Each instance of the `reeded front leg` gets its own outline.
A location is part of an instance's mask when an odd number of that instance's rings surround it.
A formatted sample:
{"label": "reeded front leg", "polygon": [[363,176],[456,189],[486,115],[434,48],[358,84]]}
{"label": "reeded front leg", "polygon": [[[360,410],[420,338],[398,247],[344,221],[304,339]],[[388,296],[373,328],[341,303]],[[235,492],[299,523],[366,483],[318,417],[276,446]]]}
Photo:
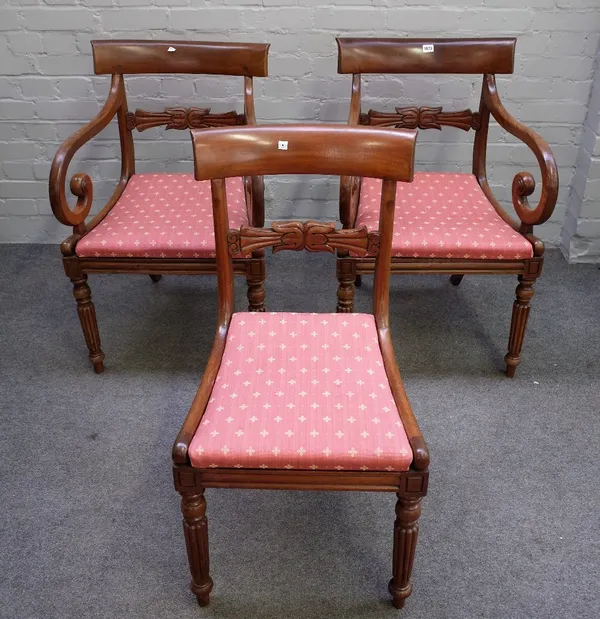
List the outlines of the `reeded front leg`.
{"label": "reeded front leg", "polygon": [[352,313],[354,308],[354,299],[356,275],[356,270],[354,260],[341,258],[337,260],[336,270],[339,284],[337,294],[337,306],[336,311],[339,313]]}
{"label": "reeded front leg", "polygon": [[454,274],[450,276],[450,281],[452,285],[457,286],[460,284],[464,276],[464,274]]}
{"label": "reeded front leg", "polygon": [[399,493],[396,505],[396,518],[394,526],[393,569],[393,576],[388,587],[389,591],[393,598],[392,602],[395,607],[399,609],[403,607],[406,599],[412,592],[411,576],[418,535],[418,522],[421,512],[421,498],[413,499],[405,499]]}
{"label": "reeded front leg", "polygon": [[265,284],[266,274],[265,263],[264,258],[259,261],[246,263],[247,296],[249,302],[248,309],[251,312],[265,312]]}
{"label": "reeded front leg", "polygon": [[77,310],[87,346],[89,351],[89,357],[96,373],[102,373],[104,370],[103,360],[105,356],[100,346],[100,338],[94,306],[91,299],[91,291],[87,282],[87,275],[82,273],[77,277],[70,278],[74,286],[73,293],[77,303]]}
{"label": "reeded front leg", "polygon": [[521,362],[520,354],[522,347],[528,318],[530,310],[530,303],[534,293],[533,286],[535,279],[527,279],[521,275],[518,278],[520,282],[516,289],[516,299],[513,306],[511,325],[508,348],[508,352],[505,357],[506,367],[506,375],[509,377],[514,377],[517,365]]}
{"label": "reeded front leg", "polygon": [[206,501],[204,497],[204,489],[195,494],[182,494],[181,509],[184,517],[183,524],[188,559],[192,578],[190,588],[196,597],[200,606],[207,606],[209,602],[209,595],[213,587],[213,582],[209,574],[209,556],[207,519],[205,515],[206,511]]}

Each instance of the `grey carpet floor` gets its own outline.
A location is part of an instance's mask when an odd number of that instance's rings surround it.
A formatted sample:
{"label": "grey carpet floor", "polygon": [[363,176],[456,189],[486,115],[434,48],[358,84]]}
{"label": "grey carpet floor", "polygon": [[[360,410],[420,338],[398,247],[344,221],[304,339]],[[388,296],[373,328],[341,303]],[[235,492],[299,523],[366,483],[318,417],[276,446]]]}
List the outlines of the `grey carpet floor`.
{"label": "grey carpet floor", "polygon": [[[386,589],[390,575],[394,496],[380,493],[314,493],[220,490],[207,491],[214,592],[211,607],[200,610],[187,587],[188,577],[178,500],[171,480],[170,447],[198,384],[213,335],[216,299],[214,278],[166,277],[156,285],[146,276],[98,276],[90,278],[106,357],[106,372],[98,377],[91,370],[67,279],[56,246],[0,246],[0,425],[0,616],[4,618],[270,618],[385,619],[562,618],[597,619],[600,615],[600,271],[590,265],[568,266],[557,252],[551,252],[537,289],[521,366],[514,381],[501,374],[516,277],[467,277],[457,289],[442,276],[405,276],[392,279],[392,323],[399,366],[431,453],[430,491],[424,502],[412,597],[400,614],[390,606]],[[335,297],[334,261],[328,255],[286,254],[269,259],[268,299],[270,310],[331,311]],[[357,309],[368,310],[372,283],[369,278],[357,295]],[[239,279],[238,298],[243,308],[244,284]]]}

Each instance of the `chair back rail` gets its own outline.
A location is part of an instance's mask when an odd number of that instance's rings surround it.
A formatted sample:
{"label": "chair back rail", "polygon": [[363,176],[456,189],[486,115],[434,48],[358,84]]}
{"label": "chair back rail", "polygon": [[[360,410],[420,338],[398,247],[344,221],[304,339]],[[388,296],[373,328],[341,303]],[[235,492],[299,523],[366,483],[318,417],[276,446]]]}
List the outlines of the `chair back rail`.
{"label": "chair back rail", "polygon": [[356,175],[400,181],[412,181],[416,133],[406,130],[389,130],[328,124],[295,124],[262,126],[244,130],[239,128],[221,128],[210,131],[192,130],[195,162],[194,167],[196,180],[205,180],[238,176],[292,174]]}
{"label": "chair back rail", "polygon": [[91,42],[93,51],[95,74],[134,74],[181,73],[227,75],[266,77],[268,73],[267,61],[269,44],[253,43],[217,42],[122,40],[99,40]]}
{"label": "chair back rail", "polygon": [[339,50],[338,59],[338,73],[386,73],[390,74],[431,73],[481,74],[490,73],[509,74],[513,72],[516,38],[443,39],[357,38],[341,38],[336,38]]}

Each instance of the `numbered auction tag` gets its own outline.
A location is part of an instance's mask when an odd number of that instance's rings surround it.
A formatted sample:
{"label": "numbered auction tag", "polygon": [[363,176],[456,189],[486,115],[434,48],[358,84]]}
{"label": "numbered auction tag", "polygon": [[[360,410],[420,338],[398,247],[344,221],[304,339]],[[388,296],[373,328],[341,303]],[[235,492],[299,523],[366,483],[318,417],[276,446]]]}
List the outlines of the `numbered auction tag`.
{"label": "numbered auction tag", "polygon": [[422,51],[425,53],[429,53],[434,52],[434,45],[432,44],[424,44],[422,47]]}

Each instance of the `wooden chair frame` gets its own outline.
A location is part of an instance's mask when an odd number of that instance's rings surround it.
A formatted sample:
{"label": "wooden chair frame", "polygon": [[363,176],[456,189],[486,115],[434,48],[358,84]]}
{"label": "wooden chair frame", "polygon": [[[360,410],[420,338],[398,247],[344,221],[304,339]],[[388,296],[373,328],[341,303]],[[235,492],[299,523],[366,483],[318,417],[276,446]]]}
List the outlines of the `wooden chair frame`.
{"label": "wooden chair frame", "polygon": [[[533,250],[532,258],[516,260],[484,259],[410,258],[392,257],[391,263],[392,274],[423,273],[451,274],[451,284],[458,285],[465,274],[517,274],[519,282],[513,307],[508,349],[505,359],[507,376],[513,377],[521,358],[521,351],[535,282],[542,272],[544,243],[533,234],[533,226],[543,224],[552,214],[558,195],[558,174],[555,159],[548,145],[539,135],[516,120],[502,105],[496,88],[495,73],[512,74],[516,39],[392,39],[338,38],[338,74],[352,74],[352,89],[348,124],[417,129],[440,129],[445,125],[475,131],[472,170],[481,188],[500,217],[531,243]],[[395,113],[361,112],[361,77],[362,73],[393,74],[445,73],[464,74],[484,74],[478,113],[470,110],[446,112],[440,107],[418,107],[397,108]],[[512,200],[519,222],[515,221],[507,214],[491,191],[486,174],[486,154],[490,115],[505,130],[524,142],[533,152],[540,166],[542,186],[540,201],[535,208],[530,208],[528,198],[535,190],[535,180],[529,172],[519,172],[512,182]],[[360,275],[373,273],[375,263],[370,257],[352,258],[345,252],[338,252],[337,273],[339,283],[337,312],[353,311],[354,285],[360,283]],[[361,186],[361,177],[343,176],[340,188],[340,218],[344,228],[354,227],[357,216]],[[424,46],[433,46],[434,52],[423,53]]]}
{"label": "wooden chair frame", "polygon": [[[429,454],[404,389],[396,362],[389,327],[389,275],[396,181],[411,181],[413,172],[415,133],[335,125],[281,125],[236,129],[219,129],[212,132],[193,131],[196,180],[211,179],[218,271],[218,325],[213,345],[201,383],[187,417],[173,447],[174,480],[176,489],[182,496],[183,525],[192,580],[191,589],[201,605],[207,605],[213,585],[209,570],[205,488],[233,488],[313,490],[385,491],[397,493],[396,518],[394,529],[393,573],[389,588],[395,607],[400,608],[413,589],[410,580],[416,544],[421,501],[427,490]],[[380,347],[393,396],[413,452],[412,466],[405,472],[393,472],[193,468],[187,451],[204,413],[218,373],[234,308],[233,269],[232,256],[271,246],[275,252],[284,249],[334,252],[341,249],[351,249],[361,255],[376,254],[373,306]],[[363,175],[384,178],[379,233],[368,233],[365,227],[355,230],[335,230],[335,225],[318,222],[278,222],[269,229],[246,227],[229,231],[224,176],[303,173]],[[289,150],[277,150],[280,139],[288,142]]]}
{"label": "wooden chair frame", "polygon": [[[97,374],[104,370],[104,354],[101,348],[96,316],[87,279],[89,273],[148,273],[154,282],[158,282],[163,274],[216,274],[216,259],[135,258],[79,257],[76,253],[77,242],[103,220],[120,198],[136,169],[132,130],[142,131],[151,127],[164,126],[168,129],[209,128],[233,125],[256,125],[253,77],[267,77],[268,44],[166,41],[115,40],[111,41],[92,41],[95,74],[111,74],[111,85],[107,100],[99,113],[60,146],[52,163],[49,184],[50,203],[55,216],[62,223],[73,227],[73,233],[60,245],[65,271],[73,284],[78,313],[92,364]],[[211,114],[210,109],[190,108],[167,108],[162,112],[128,111],[124,79],[124,74],[162,74],[167,73],[235,75],[244,77],[244,113]],[[78,198],[74,209],[67,203],[65,186],[69,164],[77,150],[107,126],[117,116],[121,153],[121,175],[114,193],[99,213],[86,223],[93,201],[93,183],[87,174],[76,173],[70,180],[70,190]],[[235,259],[233,265],[234,273],[247,276],[249,310],[264,311],[264,255],[259,251],[247,259]],[[244,177],[246,205],[250,223],[255,226],[264,226],[264,189],[262,176]]]}

